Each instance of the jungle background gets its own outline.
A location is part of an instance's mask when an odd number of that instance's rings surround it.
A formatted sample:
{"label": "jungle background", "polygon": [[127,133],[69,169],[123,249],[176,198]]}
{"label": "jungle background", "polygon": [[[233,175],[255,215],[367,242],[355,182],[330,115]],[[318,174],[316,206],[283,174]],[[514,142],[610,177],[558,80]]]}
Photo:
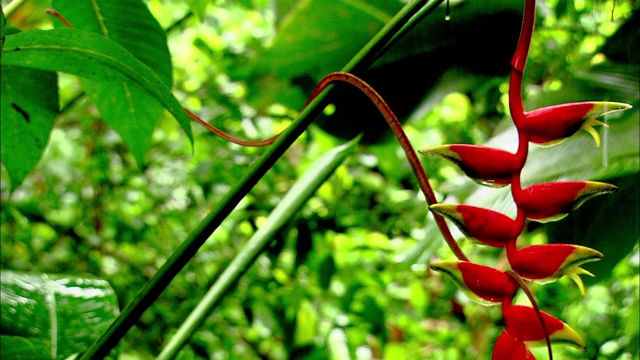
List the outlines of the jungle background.
{"label": "jungle background", "polygon": [[[325,152],[365,131],[358,148],[277,236],[180,352],[179,359],[373,359],[487,359],[502,326],[499,309],[473,304],[448,280],[428,269],[431,260],[454,258],[433,225],[404,155],[372,106],[355,92],[338,86],[323,116],[295,143],[225,221],[111,354],[120,359],[147,359],[157,355],[220,274],[300,176]],[[106,279],[122,309],[265,149],[227,144],[194,123],[194,147],[167,111],[149,131],[149,146],[132,150],[104,119],[76,76],[58,74],[60,111],[38,164],[18,185],[3,166],[1,176],[1,264],[4,279],[9,271]],[[570,279],[532,287],[541,308],[571,325],[588,343],[584,351],[556,345],[553,353],[560,359],[638,359],[639,328],[638,169],[639,26],[638,1],[539,0],[536,29],[525,75],[525,107],[531,108],[571,101],[604,100],[631,103],[635,108],[609,120],[600,150],[584,132],[552,148],[534,148],[523,176],[528,184],[560,179],[599,180],[618,185],[620,192],[592,200],[561,222],[529,225],[522,243],[565,242],[594,247],[605,254],[605,260],[584,266],[596,276],[585,280],[588,289],[583,297]],[[149,0],[144,2],[166,33],[175,93],[183,104],[217,126],[241,137],[264,138],[284,129],[303,106],[314,85],[328,72],[339,70],[405,3],[397,0],[216,0]],[[452,1],[449,20],[442,6],[393,47],[363,76],[392,105],[415,148],[452,143],[490,144],[512,149],[516,140],[508,113],[507,77],[521,22],[523,1]],[[512,208],[498,190],[479,188],[443,159],[421,159],[439,196],[449,202],[463,202],[509,213]],[[27,1],[7,19],[8,26],[24,30],[53,28],[54,20],[42,11],[50,1]],[[461,247],[476,262],[493,265],[506,261],[500,250],[475,245],[461,237]],[[11,333],[3,306],[2,335]],[[545,359],[544,348],[535,353]]]}

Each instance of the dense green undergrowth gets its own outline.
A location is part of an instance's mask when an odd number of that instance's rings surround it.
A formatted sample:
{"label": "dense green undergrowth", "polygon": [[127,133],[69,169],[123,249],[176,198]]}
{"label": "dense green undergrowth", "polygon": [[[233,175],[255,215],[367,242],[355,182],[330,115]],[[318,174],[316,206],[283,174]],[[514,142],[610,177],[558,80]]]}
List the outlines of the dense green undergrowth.
{"label": "dense green undergrowth", "polygon": [[[364,139],[272,241],[190,339],[179,359],[229,358],[486,359],[499,332],[500,310],[471,304],[453,285],[427,269],[429,259],[453,257],[434,228],[407,161],[369,105],[340,87],[319,123],[303,134],[239,204],[111,354],[120,359],[149,359],[159,354],[217,278],[295,183],[318,158],[365,128]],[[61,111],[39,126],[42,157],[33,147],[23,156],[13,152],[25,139],[6,147],[4,99],[1,198],[1,263],[4,278],[8,270],[107,280],[122,310],[265,150],[228,144],[195,125],[191,144],[184,119],[176,122],[164,103],[143,107],[143,126],[132,128],[108,102],[123,93],[109,85],[63,73],[27,73],[28,78],[25,86],[42,81],[55,90]],[[563,282],[533,288],[541,307],[571,324],[588,343],[585,352],[559,347],[553,351],[561,359],[638,359],[638,77],[637,4],[632,1],[542,1],[526,75],[526,105],[530,108],[569,101],[604,99],[631,103],[635,109],[611,120],[601,149],[596,149],[586,133],[550,149],[535,148],[522,177],[532,183],[561,179],[588,179],[612,182],[621,190],[611,198],[595,200],[561,223],[530,228],[523,241],[580,243],[603,251],[606,260],[585,266],[595,274],[584,296]],[[263,138],[286,128],[302,107],[312,87],[325,73],[341,69],[403,6],[402,1],[186,1],[150,0],[142,4],[150,8],[149,18],[130,16],[123,23],[157,22],[156,36],[166,28],[166,50],[146,61],[157,62],[159,77],[182,103],[221,128],[243,137]],[[451,2],[451,20],[445,21],[443,5],[381,57],[365,76],[397,111],[415,148],[448,143],[489,143],[511,150],[506,92],[508,64],[520,22],[522,1]],[[488,193],[461,180],[459,171],[442,160],[423,160],[438,195],[509,213],[506,194]],[[62,25],[41,11],[50,5],[63,12],[67,1],[28,1],[8,18],[8,32],[56,28],[64,35]],[[495,263],[502,253],[461,240],[462,247],[481,263]],[[135,33],[127,40],[150,46],[164,40]],[[3,62],[3,95],[14,79]],[[13,334],[6,319],[3,294],[2,336]],[[559,167],[559,157],[572,160],[570,167]]]}

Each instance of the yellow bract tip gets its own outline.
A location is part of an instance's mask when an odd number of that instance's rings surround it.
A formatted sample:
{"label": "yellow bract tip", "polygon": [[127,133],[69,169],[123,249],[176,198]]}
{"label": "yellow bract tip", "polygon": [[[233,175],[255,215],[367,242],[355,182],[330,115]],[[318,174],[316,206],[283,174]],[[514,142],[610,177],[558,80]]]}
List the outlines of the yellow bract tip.
{"label": "yellow bract tip", "polygon": [[579,267],[575,267],[566,273],[567,276],[575,282],[579,289],[582,296],[586,295],[585,294],[585,288],[582,280],[579,275],[587,275],[593,277],[594,275],[588,271],[583,269]]}
{"label": "yellow bract tip", "polygon": [[605,127],[609,126],[602,122],[592,118],[585,121],[581,127],[581,128],[589,133],[593,138],[596,144],[596,147],[599,148],[601,143],[599,134],[598,133],[593,126],[597,125],[601,125]]}

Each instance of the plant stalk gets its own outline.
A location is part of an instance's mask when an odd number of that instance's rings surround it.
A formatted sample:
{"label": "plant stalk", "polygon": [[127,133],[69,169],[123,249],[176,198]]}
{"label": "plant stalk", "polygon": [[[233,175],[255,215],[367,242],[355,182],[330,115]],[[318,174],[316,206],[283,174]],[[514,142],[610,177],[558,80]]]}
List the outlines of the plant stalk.
{"label": "plant stalk", "polygon": [[274,235],[288,224],[295,217],[299,210],[326,180],[333,174],[335,170],[356,149],[357,141],[353,141],[331,150],[318,159],[293,186],[270,214],[264,226],[260,227],[251,237],[217,279],[155,360],[166,360],[174,358],[197,329],[218,305],[226,293],[250,267],[267,246]]}

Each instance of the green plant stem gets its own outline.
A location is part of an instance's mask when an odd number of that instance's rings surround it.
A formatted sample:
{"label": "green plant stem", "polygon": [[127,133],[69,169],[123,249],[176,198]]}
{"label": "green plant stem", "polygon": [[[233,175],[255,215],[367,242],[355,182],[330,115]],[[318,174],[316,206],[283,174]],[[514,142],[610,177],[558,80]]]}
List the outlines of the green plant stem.
{"label": "green plant stem", "polygon": [[250,267],[262,252],[276,233],[294,218],[299,210],[336,169],[355,149],[357,141],[352,142],[335,148],[325,154],[312,165],[294,185],[271,213],[267,219],[264,226],[260,227],[242,248],[207,292],[156,359],[157,360],[165,360],[172,359],[184,346],[195,331],[219,303],[225,294],[232,286]]}
{"label": "green plant stem", "polygon": [[5,19],[11,17],[14,12],[26,2],[26,0],[14,0],[5,6],[3,9],[5,15]]}
{"label": "green plant stem", "polygon": [[421,21],[427,16],[433,12],[437,7],[446,0],[437,0],[428,4],[423,7],[398,31],[380,51],[380,55],[383,54],[392,46],[403,36],[411,30]]}
{"label": "green plant stem", "polygon": [[113,324],[103,335],[83,356],[83,360],[104,358],[115,346],[124,335],[138,320],[194,255],[202,245],[253,187],[275,163],[289,147],[321,112],[328,92],[326,90],[301,112],[296,121],[276,141],[238,183],[204,219],[158,271],[153,278],[149,280],[128,306],[123,311]]}
{"label": "green plant stem", "polygon": [[[221,300],[224,293],[240,278],[262,251],[275,232],[279,230],[297,211],[333,171],[335,167],[328,168],[320,174],[313,173],[312,181],[303,181],[309,174],[304,176],[281,201],[268,218],[265,225],[259,229],[243,247],[193,311],[185,321],[157,359],[162,360],[172,359],[184,345],[188,339]],[[402,147],[416,177],[420,187],[429,205],[437,203],[436,198],[428,179],[414,149],[395,114],[384,100],[373,88],[358,77],[350,73],[336,72],[325,76],[320,82],[312,94],[311,99],[335,82],[343,82],[353,85],[365,94],[377,108],[384,117]],[[466,257],[451,234],[448,227],[441,216],[434,214],[443,235],[452,252],[461,260],[468,261]],[[322,165],[315,164],[311,167],[325,169]]]}
{"label": "green plant stem", "polygon": [[[125,308],[109,329],[83,354],[81,360],[98,359],[106,357],[109,353],[159,296],[174,278],[184,267],[213,232],[231,212],[244,197],[282,155],[285,151],[306,129],[328,103],[326,99],[332,85],[320,94],[303,109],[296,119],[255,164],[238,183],[209,214],[172,255],[158,271],[154,277],[148,281],[132,301]],[[342,70],[343,72],[360,73],[373,64],[380,51],[393,36],[428,0],[416,0],[406,5]]]}
{"label": "green plant stem", "polygon": [[416,14],[424,7],[430,7],[435,3],[441,3],[442,0],[435,1],[427,5],[430,0],[416,0],[411,2],[401,9],[392,20],[383,27],[360,51],[341,71],[358,75],[362,73],[372,65],[378,57],[382,54],[381,51],[387,47],[387,44],[394,40],[396,33],[400,32],[407,23]]}

